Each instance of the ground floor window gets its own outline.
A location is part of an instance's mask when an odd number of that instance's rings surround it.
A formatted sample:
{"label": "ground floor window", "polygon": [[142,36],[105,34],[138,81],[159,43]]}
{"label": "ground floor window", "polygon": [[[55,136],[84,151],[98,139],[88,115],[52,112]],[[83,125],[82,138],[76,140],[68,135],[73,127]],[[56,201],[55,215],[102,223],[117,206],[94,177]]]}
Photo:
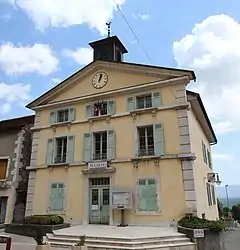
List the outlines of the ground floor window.
{"label": "ground floor window", "polygon": [[137,186],[138,191],[137,206],[137,210],[140,212],[151,212],[158,211],[158,200],[157,198],[158,194],[157,185],[157,181],[154,179],[142,179],[138,180],[138,188]]}
{"label": "ground floor window", "polygon": [[60,211],[64,210],[65,200],[65,185],[62,183],[53,183],[51,186],[50,203],[50,210],[53,211]]}
{"label": "ground floor window", "polygon": [[208,203],[209,206],[216,205],[216,201],[215,188],[213,184],[207,183],[206,186],[207,193]]}

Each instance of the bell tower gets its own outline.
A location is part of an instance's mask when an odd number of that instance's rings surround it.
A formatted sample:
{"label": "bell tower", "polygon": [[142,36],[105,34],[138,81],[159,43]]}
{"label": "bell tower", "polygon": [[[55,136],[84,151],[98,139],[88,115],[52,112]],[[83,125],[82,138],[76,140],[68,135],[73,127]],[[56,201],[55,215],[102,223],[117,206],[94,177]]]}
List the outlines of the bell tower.
{"label": "bell tower", "polygon": [[94,53],[93,54],[93,59],[94,61],[99,60],[109,61],[116,62],[122,62],[123,60],[123,55],[128,52],[127,50],[117,36],[110,36],[110,24],[112,23],[107,23],[108,29],[108,37],[100,40],[89,43],[89,44],[93,49]]}

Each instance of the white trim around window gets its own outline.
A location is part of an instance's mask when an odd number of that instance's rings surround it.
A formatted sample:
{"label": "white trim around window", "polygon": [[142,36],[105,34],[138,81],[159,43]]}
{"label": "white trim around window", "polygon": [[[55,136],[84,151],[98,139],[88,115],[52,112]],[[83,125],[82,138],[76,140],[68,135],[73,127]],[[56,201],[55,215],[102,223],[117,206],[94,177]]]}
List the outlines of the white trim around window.
{"label": "white trim around window", "polygon": [[8,156],[0,156],[0,160],[7,160],[7,164],[6,175],[5,179],[0,179],[2,181],[4,181],[8,179],[9,171],[11,160],[12,159]]}

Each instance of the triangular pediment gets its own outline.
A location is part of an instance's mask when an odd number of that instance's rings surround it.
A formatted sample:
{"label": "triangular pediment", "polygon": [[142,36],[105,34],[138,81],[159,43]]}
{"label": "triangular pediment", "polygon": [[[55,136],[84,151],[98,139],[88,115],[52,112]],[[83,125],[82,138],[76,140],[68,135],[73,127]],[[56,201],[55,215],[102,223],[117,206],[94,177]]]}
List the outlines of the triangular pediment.
{"label": "triangular pediment", "polygon": [[[71,99],[92,95],[128,87],[149,83],[156,81],[166,80],[176,78],[183,76],[188,76],[190,80],[194,80],[195,76],[193,71],[159,67],[137,64],[121,62],[121,63],[102,61],[94,61],[71,76],[44,94],[26,106],[32,109],[36,107],[51,103],[55,103],[65,101]],[[103,72],[106,74],[107,82],[105,86],[101,88],[95,88],[93,82],[94,77],[99,72]]]}

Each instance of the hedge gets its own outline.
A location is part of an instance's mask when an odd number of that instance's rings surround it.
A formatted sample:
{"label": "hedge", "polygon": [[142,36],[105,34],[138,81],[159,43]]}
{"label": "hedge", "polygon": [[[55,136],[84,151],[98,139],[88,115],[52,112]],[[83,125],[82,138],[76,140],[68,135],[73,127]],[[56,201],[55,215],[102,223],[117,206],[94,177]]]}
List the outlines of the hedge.
{"label": "hedge", "polygon": [[187,228],[196,229],[207,229],[211,231],[220,231],[225,230],[226,226],[225,222],[221,220],[214,221],[210,220],[203,219],[193,216],[185,216],[178,222],[179,226]]}
{"label": "hedge", "polygon": [[63,224],[64,222],[64,218],[58,215],[33,215],[31,216],[27,216],[24,220],[24,224],[44,225],[54,225]]}

